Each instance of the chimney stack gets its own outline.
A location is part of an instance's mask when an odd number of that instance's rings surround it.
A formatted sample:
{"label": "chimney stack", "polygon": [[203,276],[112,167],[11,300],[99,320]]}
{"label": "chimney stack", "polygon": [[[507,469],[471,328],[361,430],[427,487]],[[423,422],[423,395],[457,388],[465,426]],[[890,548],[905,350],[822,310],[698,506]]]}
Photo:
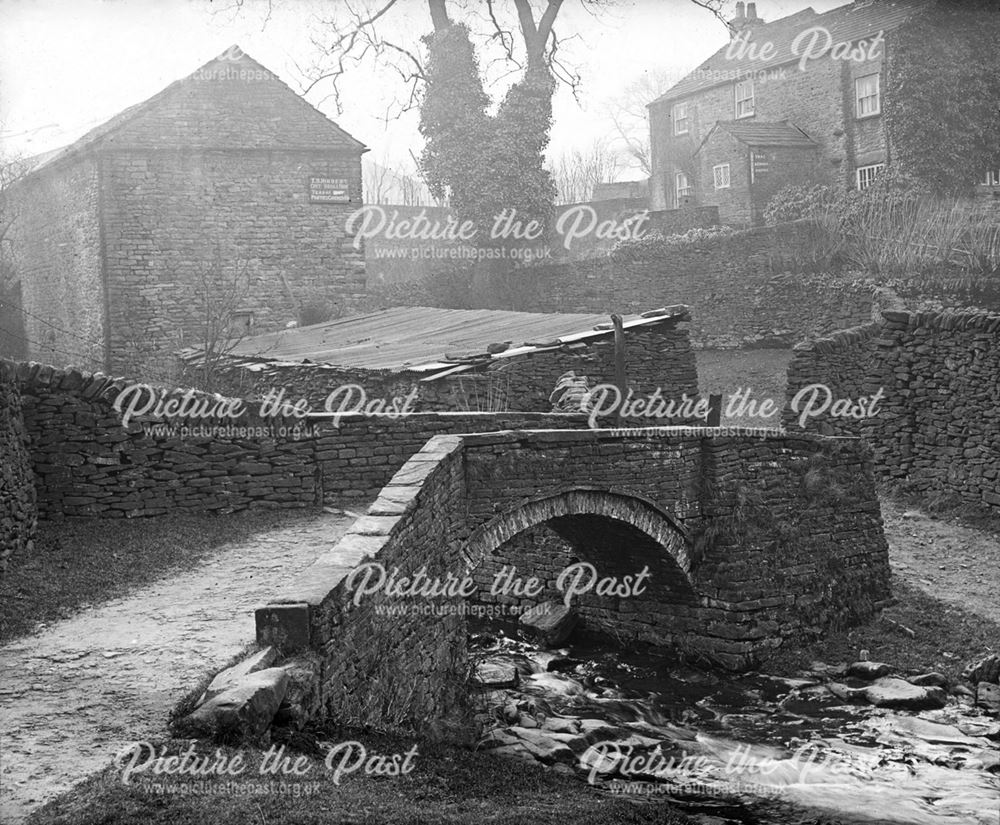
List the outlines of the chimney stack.
{"label": "chimney stack", "polygon": [[763,24],[763,20],[757,16],[756,2],[745,3],[743,2],[736,2],[736,15],[729,23],[732,38],[736,38],[740,34],[756,25]]}

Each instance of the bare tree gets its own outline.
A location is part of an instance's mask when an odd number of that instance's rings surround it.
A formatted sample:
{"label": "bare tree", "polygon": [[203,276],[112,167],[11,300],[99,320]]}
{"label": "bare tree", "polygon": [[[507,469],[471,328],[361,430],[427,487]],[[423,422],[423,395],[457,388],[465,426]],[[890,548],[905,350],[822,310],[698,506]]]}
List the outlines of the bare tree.
{"label": "bare tree", "polygon": [[582,150],[578,148],[564,153],[555,160],[552,170],[558,193],[557,204],[577,203],[591,200],[595,186],[600,183],[612,182],[624,167],[622,155],[603,140],[597,140],[589,147]]}
{"label": "bare tree", "polygon": [[432,201],[430,193],[420,177],[412,156],[406,159],[392,159],[384,152],[379,160],[363,158],[364,193],[366,202],[377,204],[398,204],[410,206],[420,206],[429,205]]}
{"label": "bare tree", "polygon": [[245,302],[250,292],[251,262],[239,259],[226,259],[221,249],[217,249],[210,260],[203,261],[196,271],[193,314],[197,317],[193,342],[198,354],[189,376],[199,389],[211,392],[218,391],[229,363],[229,357],[235,349],[251,332],[252,318],[245,313]]}
{"label": "bare tree", "polygon": [[666,91],[677,79],[667,69],[654,69],[644,73],[623,88],[605,107],[614,128],[613,144],[631,158],[633,166],[647,176],[652,174],[649,125],[647,106]]}

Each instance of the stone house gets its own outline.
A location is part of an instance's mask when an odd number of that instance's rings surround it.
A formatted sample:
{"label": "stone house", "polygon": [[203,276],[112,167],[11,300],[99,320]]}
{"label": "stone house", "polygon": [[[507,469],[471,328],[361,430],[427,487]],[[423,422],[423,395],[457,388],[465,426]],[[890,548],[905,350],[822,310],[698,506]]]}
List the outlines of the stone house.
{"label": "stone house", "polygon": [[347,236],[347,216],[362,204],[361,156],[366,148],[237,47],[232,48],[149,99],[116,115],[69,146],[35,159],[34,168],[13,191],[15,272],[20,283],[24,337],[32,360],[167,379],[177,350],[247,332],[281,328],[308,312],[330,315],[364,293],[364,249]]}
{"label": "stone house", "polygon": [[738,3],[731,41],[649,106],[653,172],[650,183],[653,209],[717,206],[722,222],[738,225],[760,224],[764,208],[775,193],[789,184],[823,183],[861,190],[871,184],[885,166],[890,149],[882,116],[885,59],[892,48],[893,32],[929,5],[928,0],[860,0],[820,15],[810,8],[767,24],[757,16],[756,3]]}

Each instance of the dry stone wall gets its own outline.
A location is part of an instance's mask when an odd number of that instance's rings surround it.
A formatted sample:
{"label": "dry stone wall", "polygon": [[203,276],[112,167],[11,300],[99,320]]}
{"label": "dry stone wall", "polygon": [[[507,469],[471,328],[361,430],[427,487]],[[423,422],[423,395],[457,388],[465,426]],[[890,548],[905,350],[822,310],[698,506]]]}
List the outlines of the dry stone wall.
{"label": "dry stone wall", "polygon": [[0,361],[0,579],[9,565],[32,551],[37,520],[36,497],[30,459],[26,446],[26,435],[21,414],[21,401],[15,370],[10,362]]}
{"label": "dry stone wall", "polygon": [[[420,413],[400,418],[373,418],[354,413],[335,422],[324,416],[301,419],[259,417],[257,406],[247,402],[247,413],[237,418],[173,419],[151,413],[137,416],[124,427],[114,401],[135,384],[127,380],[36,364],[3,362],[15,377],[23,399],[23,415],[33,471],[37,480],[39,512],[46,517],[73,516],[127,517],[152,516],[176,510],[231,512],[252,507],[308,507],[327,498],[372,497],[402,464],[434,434],[486,431],[507,427],[587,427],[583,416],[559,414]],[[191,398],[215,401],[214,397],[191,391]],[[182,399],[186,391],[174,390],[167,397]]]}
{"label": "dry stone wall", "polygon": [[828,385],[832,398],[871,399],[882,392],[875,415],[858,418],[835,417],[829,412],[805,420],[806,429],[819,433],[862,436],[871,443],[876,474],[881,478],[907,482],[916,491],[947,493],[972,504],[1000,506],[1000,315],[986,312],[913,312],[886,310],[878,323],[848,330],[798,346],[788,370],[788,401],[783,417],[786,428],[799,428],[799,415],[790,407],[794,397],[812,384]]}

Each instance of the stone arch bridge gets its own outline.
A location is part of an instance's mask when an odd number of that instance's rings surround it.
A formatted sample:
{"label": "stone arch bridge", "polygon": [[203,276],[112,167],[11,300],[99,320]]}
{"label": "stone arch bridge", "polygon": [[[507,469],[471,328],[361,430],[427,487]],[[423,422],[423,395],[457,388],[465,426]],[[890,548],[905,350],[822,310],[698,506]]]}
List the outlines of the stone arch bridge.
{"label": "stone arch bridge", "polygon": [[[648,569],[645,592],[605,598],[593,615],[623,638],[676,647],[732,670],[750,667],[784,641],[863,621],[889,597],[888,554],[867,450],[858,439],[779,434],[753,438],[726,437],[721,431],[662,428],[624,433],[612,430],[537,430],[434,437],[398,471],[350,533],[256,614],[258,641],[301,656],[315,673],[310,708],[352,723],[384,725],[416,724],[448,716],[461,706],[465,692],[468,591],[447,590],[446,583],[465,582],[519,536],[545,525],[580,559],[611,580]],[[407,588],[418,572],[439,588]],[[542,553],[533,558],[542,569],[548,561]],[[587,595],[580,595],[585,622]]]}

